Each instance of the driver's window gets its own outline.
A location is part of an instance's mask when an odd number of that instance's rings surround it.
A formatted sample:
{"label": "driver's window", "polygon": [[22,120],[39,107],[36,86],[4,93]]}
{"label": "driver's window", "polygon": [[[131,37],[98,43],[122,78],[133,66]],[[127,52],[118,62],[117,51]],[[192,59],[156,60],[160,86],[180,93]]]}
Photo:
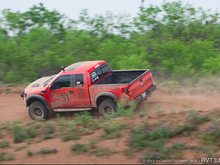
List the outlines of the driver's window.
{"label": "driver's window", "polygon": [[59,89],[65,87],[70,87],[70,75],[66,75],[62,76],[58,78],[57,79],[56,81],[55,79],[54,85],[54,89]]}

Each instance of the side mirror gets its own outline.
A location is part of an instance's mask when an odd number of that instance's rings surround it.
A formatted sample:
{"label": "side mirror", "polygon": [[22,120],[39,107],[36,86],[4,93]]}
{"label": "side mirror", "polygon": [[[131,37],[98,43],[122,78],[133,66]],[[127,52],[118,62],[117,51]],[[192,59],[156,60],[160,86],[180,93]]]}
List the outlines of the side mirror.
{"label": "side mirror", "polygon": [[53,85],[52,83],[49,87],[49,91],[51,91],[55,88],[53,88]]}

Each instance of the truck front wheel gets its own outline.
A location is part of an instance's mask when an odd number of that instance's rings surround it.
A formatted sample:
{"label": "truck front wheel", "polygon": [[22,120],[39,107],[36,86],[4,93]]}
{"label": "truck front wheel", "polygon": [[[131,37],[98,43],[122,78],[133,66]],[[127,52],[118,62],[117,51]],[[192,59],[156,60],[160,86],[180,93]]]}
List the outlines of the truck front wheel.
{"label": "truck front wheel", "polygon": [[47,118],[49,113],[49,111],[43,103],[39,101],[36,101],[34,102],[30,105],[28,110],[29,114],[30,117],[34,120],[48,119]]}
{"label": "truck front wheel", "polygon": [[99,106],[99,112],[102,117],[105,118],[108,116],[109,116],[116,112],[117,105],[116,104],[113,100],[104,100]]}

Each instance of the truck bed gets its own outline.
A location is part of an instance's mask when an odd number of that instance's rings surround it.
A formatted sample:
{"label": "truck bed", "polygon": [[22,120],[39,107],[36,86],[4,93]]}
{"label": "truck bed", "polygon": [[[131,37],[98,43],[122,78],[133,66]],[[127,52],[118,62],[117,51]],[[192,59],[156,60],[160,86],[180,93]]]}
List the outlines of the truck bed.
{"label": "truck bed", "polygon": [[128,84],[133,83],[131,82],[140,76],[147,71],[149,70],[114,70],[116,71],[112,71],[112,73],[95,84]]}

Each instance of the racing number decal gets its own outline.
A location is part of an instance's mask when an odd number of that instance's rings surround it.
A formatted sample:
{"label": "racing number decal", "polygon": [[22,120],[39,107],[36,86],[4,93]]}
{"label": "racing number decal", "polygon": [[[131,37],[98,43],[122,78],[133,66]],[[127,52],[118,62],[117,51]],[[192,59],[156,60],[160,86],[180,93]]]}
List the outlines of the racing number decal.
{"label": "racing number decal", "polygon": [[58,94],[59,101],[66,102],[64,101],[69,101],[68,95],[66,94]]}
{"label": "racing number decal", "polygon": [[82,99],[85,98],[84,89],[77,89],[77,91],[80,99],[81,97]]}

